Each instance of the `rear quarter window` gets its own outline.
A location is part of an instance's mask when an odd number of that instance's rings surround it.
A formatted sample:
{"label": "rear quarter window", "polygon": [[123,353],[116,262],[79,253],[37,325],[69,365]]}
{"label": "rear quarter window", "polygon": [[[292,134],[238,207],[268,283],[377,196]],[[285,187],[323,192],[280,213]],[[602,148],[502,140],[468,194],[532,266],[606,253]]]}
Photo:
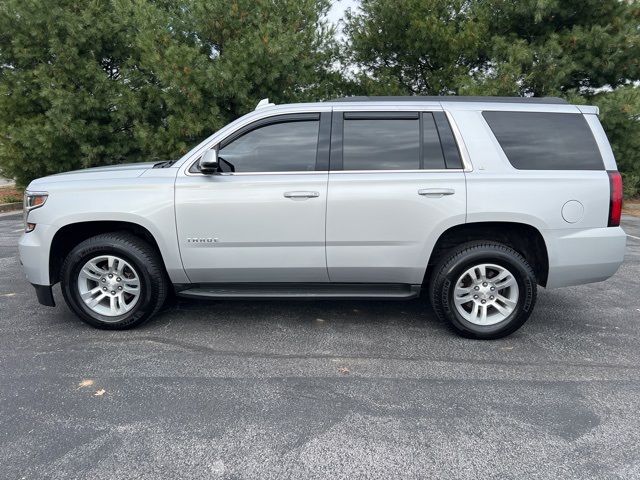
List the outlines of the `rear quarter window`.
{"label": "rear quarter window", "polygon": [[528,170],[604,170],[604,164],[598,147],[592,132],[582,114],[562,113],[518,112],[484,111],[483,115],[512,166],[517,169]]}

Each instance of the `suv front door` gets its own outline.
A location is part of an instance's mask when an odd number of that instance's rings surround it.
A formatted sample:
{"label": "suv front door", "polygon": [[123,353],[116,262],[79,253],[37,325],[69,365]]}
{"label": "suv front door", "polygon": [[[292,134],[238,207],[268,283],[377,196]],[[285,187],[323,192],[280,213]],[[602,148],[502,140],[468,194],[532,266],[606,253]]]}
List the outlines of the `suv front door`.
{"label": "suv front door", "polygon": [[175,198],[178,236],[183,265],[192,283],[261,282],[328,282],[325,251],[325,222],[327,193],[330,116],[329,112],[280,115],[260,119],[232,134],[216,145],[222,172],[205,176],[197,170],[197,163],[176,180]]}

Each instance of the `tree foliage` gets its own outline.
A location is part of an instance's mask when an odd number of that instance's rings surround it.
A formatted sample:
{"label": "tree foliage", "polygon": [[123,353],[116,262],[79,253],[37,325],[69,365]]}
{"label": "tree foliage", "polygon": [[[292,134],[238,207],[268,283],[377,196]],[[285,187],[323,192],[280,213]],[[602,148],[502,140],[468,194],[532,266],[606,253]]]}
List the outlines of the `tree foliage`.
{"label": "tree foliage", "polygon": [[0,170],[23,185],[34,177],[81,167],[123,162],[175,158],[195,142],[252,108],[261,98],[268,97],[278,102],[305,100],[328,94],[333,84],[330,69],[335,53],[333,30],[322,18],[329,6],[328,0],[185,0],[178,2],[167,0],[62,0],[50,3],[47,9],[38,0],[4,0],[0,6]]}
{"label": "tree foliage", "polygon": [[487,0],[474,4],[477,15],[489,27],[485,45],[486,61],[473,76],[474,83],[483,94],[536,95],[565,95],[573,91],[587,96],[604,87],[615,88],[640,78],[640,33],[638,29],[640,17],[640,6],[634,2],[615,0],[523,0],[516,2],[508,0]]}
{"label": "tree foliage", "polygon": [[612,146],[618,167],[623,172],[625,193],[627,197],[640,196],[640,88],[626,86],[609,93],[600,93],[589,99],[589,103],[598,105],[600,109],[600,116]]}
{"label": "tree foliage", "polygon": [[471,71],[481,65],[485,58],[483,48],[487,35],[487,25],[479,21],[466,0],[363,0],[359,11],[347,11],[345,31],[348,38],[347,53],[351,62],[357,67],[359,83],[365,84],[371,94],[389,94],[393,93],[409,95],[424,94],[437,95],[458,93],[459,88]]}

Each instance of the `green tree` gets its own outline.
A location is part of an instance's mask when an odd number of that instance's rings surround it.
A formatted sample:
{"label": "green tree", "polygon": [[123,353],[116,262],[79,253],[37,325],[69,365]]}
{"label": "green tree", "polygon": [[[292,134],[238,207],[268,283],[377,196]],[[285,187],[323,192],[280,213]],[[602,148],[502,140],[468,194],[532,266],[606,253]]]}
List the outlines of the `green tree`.
{"label": "green tree", "polygon": [[623,172],[625,193],[627,197],[640,196],[640,89],[632,86],[619,87],[612,92],[606,92],[595,95],[586,101],[599,106],[601,119],[609,137],[619,169]]}
{"label": "green tree", "polygon": [[330,95],[337,74],[331,71],[336,52],[333,29],[322,19],[330,5],[328,0],[185,0],[179,3],[168,0],[63,0],[48,3],[46,8],[37,0],[4,0],[0,5],[0,172],[24,184],[34,177],[82,167],[124,162],[175,158],[197,141],[254,107],[261,98],[268,97],[278,102],[297,101]]}
{"label": "green tree", "polygon": [[362,0],[359,11],[347,11],[344,32],[347,37],[346,52],[349,61],[355,66],[361,89],[370,94],[403,94],[407,95],[428,94],[433,95],[456,94],[470,71],[483,65],[485,59],[483,50],[487,37],[487,25],[479,20],[467,0]]}
{"label": "green tree", "polygon": [[611,142],[630,194],[640,191],[640,151],[637,147],[638,142],[640,106],[638,89],[634,87],[640,80],[640,3],[634,0],[362,0],[360,9],[347,15],[345,31],[347,35],[346,51],[354,66],[362,94],[426,94],[509,95],[532,96],[557,95],[582,103],[597,104],[601,109],[601,119]]}
{"label": "green tree", "polygon": [[634,1],[606,0],[524,0],[516,2],[508,0],[486,0],[474,3],[474,12],[488,28],[486,63],[472,75],[473,81],[463,86],[462,91],[473,90],[486,94],[535,95],[565,95],[573,91],[583,95],[590,95],[604,87],[613,89],[640,78],[640,33],[638,29],[640,17],[640,5]]}

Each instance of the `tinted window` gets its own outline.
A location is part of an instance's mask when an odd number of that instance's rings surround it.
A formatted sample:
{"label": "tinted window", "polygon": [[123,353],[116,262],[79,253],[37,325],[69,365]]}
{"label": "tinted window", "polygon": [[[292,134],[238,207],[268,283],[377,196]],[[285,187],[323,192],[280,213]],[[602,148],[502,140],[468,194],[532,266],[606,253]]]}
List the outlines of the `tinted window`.
{"label": "tinted window", "polygon": [[268,172],[291,171],[314,171],[315,167],[318,138],[319,121],[296,121],[268,125],[253,130],[238,138],[219,150],[219,157],[234,166],[235,172]]}
{"label": "tinted window", "polygon": [[420,152],[419,143],[420,139],[419,120],[416,113],[416,119],[344,119],[343,152],[343,170],[411,170],[420,168]]}
{"label": "tinted window", "polygon": [[557,170],[604,170],[604,165],[597,145],[585,118],[580,114],[525,112],[482,112],[485,118],[511,164],[518,169]]}
{"label": "tinted window", "polygon": [[451,168],[462,169],[462,163],[457,144],[450,125],[444,112],[434,112],[433,115],[438,131],[447,168]]}
{"label": "tinted window", "polygon": [[445,168],[445,162],[439,136],[433,114],[429,113],[423,113],[423,168],[428,169],[441,169]]}

